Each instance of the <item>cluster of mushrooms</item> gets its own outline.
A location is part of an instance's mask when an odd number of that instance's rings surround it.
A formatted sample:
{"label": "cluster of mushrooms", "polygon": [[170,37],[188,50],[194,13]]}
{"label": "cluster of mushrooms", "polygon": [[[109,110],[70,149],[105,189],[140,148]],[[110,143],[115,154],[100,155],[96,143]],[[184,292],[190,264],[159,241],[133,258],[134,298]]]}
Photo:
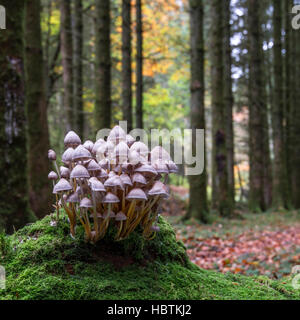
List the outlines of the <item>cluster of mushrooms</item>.
{"label": "cluster of mushrooms", "polygon": [[70,234],[75,237],[76,224],[78,219],[85,229],[85,238],[87,242],[95,243],[104,237],[110,224],[116,227],[115,241],[126,239],[138,225],[142,226],[144,239],[152,240],[160,229],[156,224],[161,208],[161,201],[169,196],[166,184],[169,174],[177,171],[177,167],[166,150],[159,146],[154,147],[151,153],[145,144],[129,135],[119,126],[114,126],[106,140],[100,139],[94,143],[88,140],[81,144],[81,138],[73,131],[68,132],[63,140],[66,149],[62,155],[63,166],[58,167],[56,160],[56,153],[52,150],[48,150],[48,157],[54,164],[56,170],[49,173],[48,178],[53,181],[53,192],[56,196],[57,219],[59,214],[59,209],[63,208],[68,216],[70,225]]}

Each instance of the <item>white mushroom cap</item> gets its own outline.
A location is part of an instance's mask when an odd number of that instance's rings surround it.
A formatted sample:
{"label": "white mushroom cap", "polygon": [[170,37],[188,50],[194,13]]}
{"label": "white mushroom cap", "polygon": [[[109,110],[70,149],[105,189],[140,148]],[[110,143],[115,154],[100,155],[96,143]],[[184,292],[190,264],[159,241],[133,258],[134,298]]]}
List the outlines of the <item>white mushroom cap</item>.
{"label": "white mushroom cap", "polygon": [[112,142],[115,145],[122,141],[126,142],[126,134],[124,130],[119,126],[117,125],[111,130],[109,135],[107,139],[108,142]]}
{"label": "white mushroom cap", "polygon": [[67,178],[67,180],[70,176],[70,170],[67,168],[63,166],[60,166],[60,173],[62,178]]}
{"label": "white mushroom cap", "polygon": [[52,171],[48,174],[48,179],[53,180],[57,180],[58,178],[58,174],[57,176],[56,172]]}
{"label": "white mushroom cap", "polygon": [[80,201],[80,205],[79,206],[83,208],[89,208],[93,207],[93,205],[90,199],[86,197],[85,197]]}
{"label": "white mushroom cap", "polygon": [[86,140],[83,145],[83,147],[85,147],[88,151],[92,152],[92,151],[94,144],[91,140]]}
{"label": "white mushroom cap", "polygon": [[135,183],[143,185],[146,185],[147,183],[147,181],[145,177],[140,173],[134,173],[134,175],[132,177],[132,182]]}
{"label": "white mushroom cap", "polygon": [[73,131],[69,131],[66,135],[64,139],[64,143],[66,147],[76,147],[81,144],[81,140],[79,136]]}
{"label": "white mushroom cap", "polygon": [[62,156],[62,161],[66,164],[68,164],[73,161],[73,159],[74,149],[70,147],[66,149]]}
{"label": "white mushroom cap", "polygon": [[90,171],[100,171],[101,169],[100,165],[93,159],[89,161],[87,165],[87,170]]}
{"label": "white mushroom cap", "polygon": [[116,203],[120,202],[119,198],[114,194],[110,192],[109,192],[103,197],[102,202],[105,203]]}
{"label": "white mushroom cap", "polygon": [[149,197],[150,196],[154,196],[158,195],[164,197],[162,198],[167,198],[169,195],[166,186],[160,181],[156,181],[153,186],[148,192]]}
{"label": "white mushroom cap", "polygon": [[91,158],[91,154],[86,148],[81,145],[78,145],[74,151],[72,159],[74,161],[82,160],[81,161],[90,159]]}
{"label": "white mushroom cap", "polygon": [[121,179],[125,187],[126,186],[132,186],[132,182],[129,175],[125,173],[124,173],[120,175],[120,179]]}
{"label": "white mushroom cap", "polygon": [[126,199],[130,201],[133,200],[147,200],[147,197],[145,193],[142,189],[138,188],[135,188],[131,190],[128,194],[126,198]]}
{"label": "white mushroom cap", "polygon": [[77,164],[71,172],[70,177],[73,178],[77,178],[75,179],[82,178],[89,178],[90,176],[89,172],[88,171],[83,165]]}
{"label": "white mushroom cap", "polygon": [[66,200],[66,202],[75,203],[81,202],[80,201],[80,200],[79,196],[77,192],[73,192],[75,193],[70,194]]}
{"label": "white mushroom cap", "polygon": [[127,134],[126,137],[126,142],[129,148],[133,145],[132,144],[136,141],[130,134]]}
{"label": "white mushroom cap", "polygon": [[71,185],[65,178],[61,178],[55,186],[54,185],[53,192],[55,194],[60,192],[72,190],[72,186]]}
{"label": "white mushroom cap", "polygon": [[121,211],[117,213],[115,217],[115,220],[118,221],[122,221],[127,220],[127,216]]}
{"label": "white mushroom cap", "polygon": [[104,185],[95,177],[93,177],[89,179],[89,183],[91,190],[98,192],[104,192],[106,191]]}

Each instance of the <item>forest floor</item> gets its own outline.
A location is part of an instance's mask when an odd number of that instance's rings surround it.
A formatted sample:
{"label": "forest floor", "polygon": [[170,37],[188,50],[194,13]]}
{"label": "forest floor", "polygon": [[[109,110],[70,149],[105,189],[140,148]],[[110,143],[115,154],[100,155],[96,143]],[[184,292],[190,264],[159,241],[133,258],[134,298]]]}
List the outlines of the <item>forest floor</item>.
{"label": "forest floor", "polygon": [[171,199],[165,207],[163,214],[176,230],[177,239],[182,240],[186,246],[188,255],[192,262],[205,269],[217,270],[224,273],[229,272],[248,275],[265,275],[271,278],[276,279],[291,274],[292,267],[296,265],[300,265],[300,213],[296,211],[274,212],[270,212],[258,214],[248,213],[241,210],[237,212],[237,217],[231,220],[213,216],[213,223],[209,225],[205,225],[200,223],[195,220],[181,221],[182,216],[185,212],[185,192],[184,188],[178,187],[171,187],[173,195]]}

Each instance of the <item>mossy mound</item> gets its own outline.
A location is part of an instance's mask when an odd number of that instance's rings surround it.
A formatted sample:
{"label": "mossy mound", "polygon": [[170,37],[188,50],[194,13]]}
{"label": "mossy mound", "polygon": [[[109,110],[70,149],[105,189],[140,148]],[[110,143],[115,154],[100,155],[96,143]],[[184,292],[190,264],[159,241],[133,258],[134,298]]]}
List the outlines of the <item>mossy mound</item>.
{"label": "mossy mound", "polygon": [[173,229],[163,218],[159,218],[159,224],[161,231],[154,240],[144,242],[139,229],[126,240],[118,242],[113,241],[113,227],[107,236],[96,245],[86,244],[83,240],[83,229],[78,226],[76,239],[72,239],[69,234],[68,224],[65,217],[61,219],[56,227],[50,226],[51,219],[48,215],[42,220],[23,228],[11,236],[1,236],[0,241],[0,264],[6,267],[6,290],[0,290],[0,299],[151,299],[296,299],[300,297],[299,292],[294,291],[289,284],[283,284],[264,277],[251,277],[229,274],[224,274],[200,269],[188,260],[183,243],[177,241]]}

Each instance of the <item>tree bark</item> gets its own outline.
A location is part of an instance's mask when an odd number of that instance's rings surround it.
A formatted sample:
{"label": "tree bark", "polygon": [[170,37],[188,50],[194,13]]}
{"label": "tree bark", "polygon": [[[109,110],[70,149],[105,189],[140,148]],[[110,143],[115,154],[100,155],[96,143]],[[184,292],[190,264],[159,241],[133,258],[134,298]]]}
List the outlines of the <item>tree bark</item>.
{"label": "tree bark", "polygon": [[25,46],[25,72],[26,94],[26,107],[27,129],[29,181],[29,186],[30,204],[37,217],[41,218],[50,213],[52,205],[51,206],[52,199],[50,185],[48,178],[48,174],[50,169],[49,161],[47,157],[47,152],[49,148],[49,139],[47,117],[47,105],[46,100],[43,56],[41,38],[40,15],[41,8],[40,4],[40,0],[25,1],[25,3],[25,28],[24,32]]}
{"label": "tree bark", "polygon": [[269,206],[270,190],[270,177],[269,168],[270,164],[269,151],[267,115],[267,111],[265,89],[265,85],[263,77],[263,60],[261,38],[260,40],[261,28],[259,15],[260,13],[260,1],[256,0],[248,0],[248,27],[249,73],[249,148],[250,170],[250,189],[249,206],[252,211],[257,212],[265,210]]}
{"label": "tree bark", "polygon": [[127,120],[127,125],[128,131],[132,130],[132,79],[131,56],[131,0],[122,0],[122,93],[123,115],[123,120]]}
{"label": "tree bark", "polygon": [[232,212],[232,208],[231,197],[228,186],[228,170],[227,161],[226,134],[225,105],[223,99],[223,76],[224,72],[223,67],[223,27],[222,2],[218,0],[213,0],[211,3],[211,19],[212,23],[211,28],[212,32],[211,41],[211,67],[212,121],[212,138],[213,142],[212,151],[212,158],[213,192],[215,196],[213,199],[213,207],[217,209],[222,216],[231,216]]}
{"label": "tree bark", "polygon": [[231,197],[232,204],[234,203],[235,191],[234,166],[234,145],[233,122],[233,104],[232,83],[231,66],[232,68],[231,48],[230,41],[231,37],[230,14],[230,0],[222,0],[223,6],[223,23],[224,37],[223,45],[224,65],[224,95],[226,130],[227,163],[228,177],[228,186]]}
{"label": "tree bark", "polygon": [[143,38],[142,15],[142,0],[136,0],[136,28],[137,44],[136,67],[136,79],[137,83],[136,88],[136,128],[143,128]]}
{"label": "tree bark", "polygon": [[293,0],[286,0],[283,7],[285,14],[285,26],[284,24],[285,32],[284,44],[285,46],[284,73],[285,77],[284,84],[284,96],[285,100],[284,109],[284,117],[285,121],[284,134],[285,156],[286,170],[287,196],[287,205],[289,209],[291,206],[291,191],[292,193],[291,182],[292,179],[291,174],[292,170],[291,165],[291,160],[290,156],[291,152],[291,118],[290,120],[291,113],[292,93],[293,81],[292,77],[293,71],[292,69],[293,67],[291,58],[292,46],[291,18],[292,19],[291,13],[291,9],[293,4]]}
{"label": "tree bark", "polygon": [[98,130],[104,128],[110,128],[111,120],[111,65],[110,42],[110,0],[96,0],[96,8],[95,31],[96,44],[95,45],[96,50],[95,67],[95,89],[96,93],[95,110],[95,129]]}
{"label": "tree bark", "polygon": [[292,29],[292,40],[291,67],[293,71],[291,75],[292,89],[291,87],[292,92],[291,115],[290,121],[291,125],[291,155],[290,153],[291,161],[291,168],[292,172],[291,176],[292,198],[292,203],[294,208],[299,209],[300,207],[300,165],[299,167],[300,159],[300,109],[299,105],[300,99],[300,58],[299,60],[300,52],[300,35],[299,30]]}
{"label": "tree bark", "polygon": [[84,134],[84,122],[83,99],[83,83],[82,62],[83,56],[82,58],[83,42],[83,32],[82,9],[82,0],[74,0],[74,33],[73,31],[74,38],[74,100],[75,122],[75,127],[79,136],[83,138]]}
{"label": "tree bark", "polygon": [[31,213],[29,208],[28,193],[27,168],[26,134],[25,123],[25,109],[23,71],[23,30],[22,26],[24,10],[24,1],[20,0],[13,1],[9,0],[4,0],[0,2],[6,9],[7,14],[6,19],[6,30],[0,30],[0,46],[1,50],[0,61],[0,139],[1,146],[0,151],[0,169],[1,173],[0,194],[0,229],[3,228],[8,232],[12,232],[14,228],[18,228],[29,222]]}
{"label": "tree bark", "polygon": [[287,192],[286,178],[285,157],[283,135],[283,104],[284,106],[283,97],[283,61],[282,56],[281,29],[282,25],[281,8],[281,1],[273,0],[273,21],[274,35],[273,33],[274,41],[273,51],[274,57],[274,98],[272,114],[273,141],[274,149],[274,165],[273,188],[273,207],[276,209],[286,207],[286,190]]}
{"label": "tree bark", "polygon": [[[193,154],[195,154],[196,138],[195,129],[205,129],[204,88],[205,90],[204,73],[204,48],[203,25],[203,5],[202,0],[189,0],[190,10],[190,32],[191,54],[191,78],[190,89],[191,95],[190,108],[191,106],[190,115],[191,127],[193,131],[193,135],[192,144]],[[193,217],[205,223],[208,222],[207,191],[206,190],[207,184],[206,169],[204,165],[204,172],[199,175],[193,175],[189,176],[190,193],[189,197],[189,206],[187,214],[185,218],[189,218]]]}
{"label": "tree bark", "polygon": [[73,66],[72,62],[73,56],[72,37],[71,18],[71,2],[68,0],[60,0],[60,24],[61,22],[60,31],[60,37],[61,45],[60,45],[62,61],[63,71],[63,78],[64,98],[63,102],[67,118],[66,119],[66,129],[71,130],[74,125],[73,98]]}

